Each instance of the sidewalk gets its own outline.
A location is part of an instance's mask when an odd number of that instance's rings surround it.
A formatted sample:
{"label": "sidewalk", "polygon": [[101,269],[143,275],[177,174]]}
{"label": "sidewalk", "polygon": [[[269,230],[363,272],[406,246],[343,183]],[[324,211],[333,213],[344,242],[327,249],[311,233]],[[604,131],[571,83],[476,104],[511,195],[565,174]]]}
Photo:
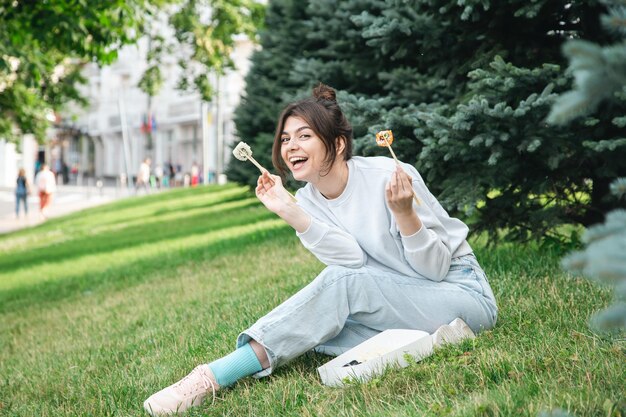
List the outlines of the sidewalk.
{"label": "sidewalk", "polygon": [[[111,187],[104,187],[100,189],[94,187],[65,185],[58,188],[49,210],[49,218],[59,217],[74,212],[104,204],[134,195],[132,191]],[[13,231],[34,226],[43,222],[39,212],[39,197],[33,192],[28,198],[28,216],[24,217],[22,209],[20,219],[15,219],[15,196],[13,188],[0,187],[0,235]]]}

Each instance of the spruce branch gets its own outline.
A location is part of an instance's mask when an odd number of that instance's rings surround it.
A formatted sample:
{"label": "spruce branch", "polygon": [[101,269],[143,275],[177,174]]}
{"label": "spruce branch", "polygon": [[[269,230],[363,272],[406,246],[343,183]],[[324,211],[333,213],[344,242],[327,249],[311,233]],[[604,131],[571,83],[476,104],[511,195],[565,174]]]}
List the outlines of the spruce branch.
{"label": "spruce branch", "polygon": [[603,26],[608,32],[613,33],[619,35],[626,36],[626,2],[622,2],[622,4],[620,5],[609,6],[608,14],[601,16],[601,22]]}
{"label": "spruce branch", "polygon": [[[600,102],[611,97],[619,101],[617,92],[623,91],[626,86],[626,41],[605,47],[582,40],[570,40],[563,47],[563,54],[570,59],[569,69],[574,77],[574,90],[563,94],[554,104],[547,121],[553,124],[565,124],[577,117],[592,113]],[[623,299],[626,291],[626,210],[617,209],[606,214],[605,223],[588,228],[583,235],[584,249],[569,255],[562,260],[562,265],[565,269],[581,273],[591,279],[611,285],[616,289],[616,299]],[[626,304],[622,301],[614,304],[594,315],[591,321],[592,326],[603,331],[622,331],[626,329]],[[601,17],[603,25],[608,30],[626,35],[626,1],[603,1],[609,8],[609,14]],[[618,148],[626,145],[626,138],[614,138],[609,140],[595,141],[583,141],[583,146],[598,152],[614,151]],[[610,192],[619,198],[626,196],[626,178],[617,178],[610,185]],[[612,123],[618,127],[624,124],[624,116],[613,118]]]}
{"label": "spruce branch", "polygon": [[626,197],[626,178],[617,178],[610,186],[611,192],[616,196],[620,198],[622,198]]}

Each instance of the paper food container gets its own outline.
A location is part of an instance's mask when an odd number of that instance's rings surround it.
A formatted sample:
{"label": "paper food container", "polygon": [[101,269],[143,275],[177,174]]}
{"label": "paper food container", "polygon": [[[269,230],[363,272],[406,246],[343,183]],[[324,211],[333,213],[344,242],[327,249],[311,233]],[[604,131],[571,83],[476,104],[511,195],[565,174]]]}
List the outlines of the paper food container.
{"label": "paper food container", "polygon": [[364,382],[377,375],[381,374],[387,367],[404,367],[408,365],[404,357],[407,353],[419,361],[433,353],[433,341],[431,335],[423,331],[399,329],[386,330],[344,353],[318,368],[318,372],[324,385],[331,386],[342,386],[345,380],[356,380]]}

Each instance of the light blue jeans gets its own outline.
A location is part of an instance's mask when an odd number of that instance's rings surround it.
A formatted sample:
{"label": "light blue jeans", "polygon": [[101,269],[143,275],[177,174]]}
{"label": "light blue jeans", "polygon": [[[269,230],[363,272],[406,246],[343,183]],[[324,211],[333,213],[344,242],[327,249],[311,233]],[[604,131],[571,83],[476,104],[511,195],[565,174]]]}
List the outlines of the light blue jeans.
{"label": "light blue jeans", "polygon": [[16,201],[15,210],[16,216],[19,216],[20,208],[20,202],[22,202],[23,203],[24,211],[27,216],[28,212],[28,206],[27,197],[28,197],[26,193],[16,193]]}
{"label": "light blue jeans", "polygon": [[238,348],[253,339],[265,347],[271,366],[254,376],[260,377],[270,374],[273,370],[312,349],[331,355],[339,355],[384,330],[396,328],[422,330],[432,334],[440,325],[446,324],[459,317],[465,321],[475,333],[491,328],[496,324],[497,308],[494,296],[485,275],[474,254],[453,258],[448,275],[441,283],[422,278],[410,277],[368,267],[356,269],[330,265],[308,285],[260,319],[251,327],[239,335],[237,342]]}

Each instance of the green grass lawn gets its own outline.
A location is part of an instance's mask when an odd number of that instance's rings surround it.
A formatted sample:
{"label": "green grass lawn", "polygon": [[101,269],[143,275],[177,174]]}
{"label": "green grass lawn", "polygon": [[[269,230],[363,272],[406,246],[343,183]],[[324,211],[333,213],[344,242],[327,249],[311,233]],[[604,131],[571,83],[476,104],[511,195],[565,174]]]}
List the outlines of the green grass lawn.
{"label": "green grass lawn", "polygon": [[[142,400],[187,374],[194,366],[230,352],[240,331],[313,279],[323,266],[300,245],[292,230],[261,206],[246,189],[231,186],[178,190],[140,198],[133,198],[50,221],[36,228],[0,236],[0,416],[143,416]],[[186,415],[279,416],[535,416],[544,410],[560,408],[579,416],[625,416],[625,339],[602,337],[589,330],[587,318],[610,302],[610,294],[584,279],[567,277],[558,265],[562,252],[510,244],[489,248],[477,241],[471,241],[498,298],[500,310],[497,327],[464,344],[439,350],[433,356],[402,370],[392,370],[367,383],[336,389],[321,385],[315,369],[330,358],[310,352],[264,379],[244,379],[231,389],[220,391],[214,404],[199,407]]]}

